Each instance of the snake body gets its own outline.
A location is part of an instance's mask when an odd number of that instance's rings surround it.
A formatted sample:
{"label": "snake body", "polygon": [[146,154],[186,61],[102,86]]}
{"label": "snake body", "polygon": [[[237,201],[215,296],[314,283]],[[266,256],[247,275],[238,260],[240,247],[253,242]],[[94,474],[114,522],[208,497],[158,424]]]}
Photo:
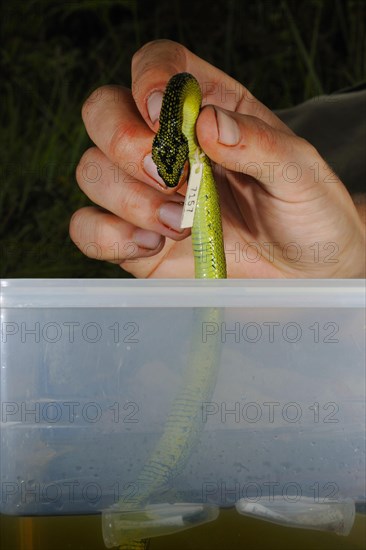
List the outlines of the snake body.
{"label": "snake body", "polygon": [[226,278],[226,267],[220,209],[219,198],[209,159],[203,152],[199,145],[196,137],[195,126],[200,109],[202,97],[200,87],[196,79],[190,73],[179,73],[170,79],[165,92],[161,109],[159,130],[154,139],[153,143],[152,156],[160,175],[168,187],[174,187],[178,184],[185,162],[188,157],[191,167],[199,158],[203,165],[203,170],[192,231],[192,243],[195,262],[195,277],[215,279],[220,278]]}
{"label": "snake body", "polygon": [[[196,309],[192,329],[191,346],[181,388],[174,400],[160,439],[138,476],[137,483],[139,490],[136,499],[118,503],[103,512],[103,530],[105,542],[108,546],[119,545],[121,550],[142,550],[147,548],[149,533],[138,527],[149,518],[143,507],[147,504],[150,496],[171,479],[182,471],[199,437],[202,427],[202,402],[208,401],[214,388],[219,360],[219,345],[216,341],[209,344],[202,354],[202,322],[220,323],[221,313],[220,308]],[[209,159],[203,153],[196,138],[195,125],[201,106],[201,91],[197,80],[188,73],[180,73],[171,78],[164,94],[160,117],[160,127],[153,141],[152,156],[160,175],[169,187],[178,186],[187,158],[191,166],[198,160],[203,163],[201,180],[192,230],[192,243],[195,266],[195,278],[226,278],[226,270],[219,199]],[[133,522],[137,525],[126,534],[126,526]],[[123,512],[129,512],[127,522]]]}

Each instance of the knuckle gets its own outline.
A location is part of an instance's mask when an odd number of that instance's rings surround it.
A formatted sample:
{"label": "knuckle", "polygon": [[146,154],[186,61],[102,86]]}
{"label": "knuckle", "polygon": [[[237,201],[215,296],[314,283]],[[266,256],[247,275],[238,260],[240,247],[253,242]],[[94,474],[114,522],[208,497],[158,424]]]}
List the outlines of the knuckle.
{"label": "knuckle", "polygon": [[109,146],[109,150],[110,158],[120,160],[124,158],[128,153],[134,145],[136,137],[138,132],[138,127],[133,119],[130,123],[123,121],[122,123],[118,124],[112,135],[110,139]]}
{"label": "knuckle", "polygon": [[293,139],[294,139],[294,143],[299,151],[311,157],[319,157],[319,154],[317,150],[314,145],[313,145],[308,141],[306,139],[296,135]]}
{"label": "knuckle", "polygon": [[108,259],[108,249],[111,244],[110,228],[103,218],[97,212],[94,207],[84,207],[75,212],[71,218],[69,230],[70,236],[73,241],[87,257],[93,258],[104,259]]}
{"label": "knuckle", "polygon": [[146,43],[135,52],[132,58],[132,68],[142,60],[146,56],[147,52],[151,51],[156,48],[166,47],[170,47],[176,43],[168,39],[156,39]]}
{"label": "knuckle", "polygon": [[125,186],[121,198],[121,212],[127,210],[130,212],[140,212],[143,204],[144,204],[145,193],[144,192],[144,186],[136,185],[132,185],[130,186]]}
{"label": "knuckle", "polygon": [[276,149],[278,144],[278,135],[276,131],[271,127],[259,119],[256,127],[256,131],[259,147],[266,151],[270,152]]}
{"label": "knuckle", "polygon": [[108,250],[111,245],[111,240],[110,229],[109,227],[101,216],[100,218],[96,217],[94,224],[94,240],[100,248],[102,252],[103,258],[108,257]]}
{"label": "knuckle", "polygon": [[74,242],[77,240],[78,236],[78,230],[80,223],[80,209],[72,214],[69,224],[69,233],[71,238]]}
{"label": "knuckle", "polygon": [[69,231],[70,237],[74,243],[79,246],[84,234],[85,230],[85,224],[86,216],[88,215],[89,207],[82,207],[73,213],[70,220],[69,225]]}
{"label": "knuckle", "polygon": [[96,163],[97,155],[97,147],[89,147],[83,154],[80,159],[75,171],[75,176],[78,183],[82,182],[85,178],[85,168],[88,164],[92,163]]}
{"label": "knuckle", "polygon": [[105,93],[107,88],[106,86],[102,86],[93,91],[87,98],[84,102],[81,109],[82,119],[85,121],[88,117],[95,104],[99,102]]}
{"label": "knuckle", "polygon": [[85,123],[95,111],[102,101],[106,102],[110,100],[115,100],[116,96],[116,86],[109,85],[105,85],[98,88],[92,92],[84,102],[82,106],[81,112],[82,118]]}

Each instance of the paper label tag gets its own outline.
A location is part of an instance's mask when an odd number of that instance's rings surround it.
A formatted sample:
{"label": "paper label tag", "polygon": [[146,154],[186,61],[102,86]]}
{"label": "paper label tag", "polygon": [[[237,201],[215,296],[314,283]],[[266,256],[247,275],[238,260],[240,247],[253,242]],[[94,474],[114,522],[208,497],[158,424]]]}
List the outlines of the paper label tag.
{"label": "paper label tag", "polygon": [[189,228],[193,226],[194,216],[196,208],[198,198],[199,190],[203,169],[204,164],[198,157],[197,160],[192,164],[190,168],[190,172],[186,194],[183,209],[183,213],[181,221],[181,228]]}

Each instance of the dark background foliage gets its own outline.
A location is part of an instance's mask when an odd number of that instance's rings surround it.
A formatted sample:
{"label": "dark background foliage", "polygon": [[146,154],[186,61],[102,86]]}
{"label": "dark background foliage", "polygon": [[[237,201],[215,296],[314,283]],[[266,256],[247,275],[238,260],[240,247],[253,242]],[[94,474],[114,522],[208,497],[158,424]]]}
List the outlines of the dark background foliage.
{"label": "dark background foliage", "polygon": [[1,189],[0,195],[1,277],[118,277],[126,275],[119,267],[85,258],[68,238],[68,224],[72,212],[88,202],[76,185],[74,173],[78,160],[89,143],[80,118],[81,105],[90,92],[101,84],[112,83],[130,85],[130,64],[133,53],[145,42],[158,38],[168,38],[181,42],[197,54],[229,73],[248,87],[260,100],[273,109],[291,106],[315,95],[327,93],[356,84],[365,79],[365,5],[364,0],[310,0],[300,1],[232,0],[201,1],[188,4],[182,0],[131,0],[73,1],[31,0],[2,2],[1,79],[1,129],[0,133]]}

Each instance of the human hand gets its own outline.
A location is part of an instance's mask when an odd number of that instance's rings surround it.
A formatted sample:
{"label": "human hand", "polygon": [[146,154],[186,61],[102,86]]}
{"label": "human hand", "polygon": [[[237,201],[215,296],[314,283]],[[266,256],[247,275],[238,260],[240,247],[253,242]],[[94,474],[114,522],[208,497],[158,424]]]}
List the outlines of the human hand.
{"label": "human hand", "polygon": [[184,71],[192,73],[200,83],[203,93],[203,107],[196,125],[197,138],[202,148],[212,161],[220,195],[228,277],[256,278],[261,277],[364,277],[364,230],[352,200],[342,183],[310,144],[296,135],[244,87],[179,44],[163,40],[147,44],[135,54],[132,64],[132,90],[115,86],[105,86],[97,90],[83,105],[83,119],[89,135],[96,145],[84,154],[77,169],[77,182],[91,200],[101,207],[87,207],[75,212],[70,223],[70,237],[87,255],[94,256],[96,248],[100,251],[99,258],[117,263],[136,277],[193,277],[194,269],[189,230],[179,230],[184,191],[165,189],[151,159],[152,140],[158,126],[158,115],[165,86],[172,75]]}

